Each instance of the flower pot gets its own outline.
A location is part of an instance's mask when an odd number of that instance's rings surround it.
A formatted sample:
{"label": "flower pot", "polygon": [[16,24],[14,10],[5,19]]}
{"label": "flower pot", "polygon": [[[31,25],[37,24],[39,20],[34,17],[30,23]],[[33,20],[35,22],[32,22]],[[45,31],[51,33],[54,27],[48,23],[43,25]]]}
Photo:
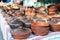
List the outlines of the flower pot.
{"label": "flower pot", "polygon": [[32,30],[33,31],[35,35],[40,36],[42,36],[48,34],[49,30],[49,26],[48,28],[49,24],[45,22],[32,22],[31,26]]}
{"label": "flower pot", "polygon": [[24,39],[29,37],[31,30],[28,28],[20,29],[18,28],[11,31],[11,33],[13,38],[16,39]]}

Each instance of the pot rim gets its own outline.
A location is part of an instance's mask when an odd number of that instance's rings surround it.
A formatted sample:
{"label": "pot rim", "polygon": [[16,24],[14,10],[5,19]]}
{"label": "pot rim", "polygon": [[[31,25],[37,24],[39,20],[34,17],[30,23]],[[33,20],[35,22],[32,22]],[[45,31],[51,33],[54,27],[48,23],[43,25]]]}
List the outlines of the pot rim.
{"label": "pot rim", "polygon": [[32,22],[31,26],[32,25],[37,26],[48,26],[50,25],[46,22]]}
{"label": "pot rim", "polygon": [[51,25],[55,25],[56,26],[60,25],[60,24],[49,24]]}

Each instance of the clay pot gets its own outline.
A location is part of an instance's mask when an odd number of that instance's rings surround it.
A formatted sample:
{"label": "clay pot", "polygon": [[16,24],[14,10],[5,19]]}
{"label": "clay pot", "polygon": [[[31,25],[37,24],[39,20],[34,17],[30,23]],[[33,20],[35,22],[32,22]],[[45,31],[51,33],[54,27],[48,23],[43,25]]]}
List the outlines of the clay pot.
{"label": "clay pot", "polygon": [[42,36],[48,34],[49,30],[49,26],[48,28],[49,24],[45,22],[32,22],[31,26],[32,30],[33,31],[35,35],[40,36]]}
{"label": "clay pot", "polygon": [[60,31],[60,18],[58,17],[52,17],[51,21],[49,22],[51,30],[54,31]]}
{"label": "clay pot", "polygon": [[57,8],[60,13],[60,4],[57,4]]}
{"label": "clay pot", "polygon": [[60,31],[60,24],[52,24],[51,27],[52,31]]}
{"label": "clay pot", "polygon": [[18,28],[11,31],[11,33],[13,38],[16,39],[24,39],[29,37],[31,30],[28,28],[26,28],[22,29]]}
{"label": "clay pot", "polygon": [[53,15],[57,14],[57,7],[56,6],[58,5],[55,4],[51,4],[53,5],[49,5],[48,8],[48,15]]}
{"label": "clay pot", "polygon": [[12,18],[9,22],[9,24],[11,28],[11,29],[15,29],[23,25],[23,22],[20,21],[16,19]]}

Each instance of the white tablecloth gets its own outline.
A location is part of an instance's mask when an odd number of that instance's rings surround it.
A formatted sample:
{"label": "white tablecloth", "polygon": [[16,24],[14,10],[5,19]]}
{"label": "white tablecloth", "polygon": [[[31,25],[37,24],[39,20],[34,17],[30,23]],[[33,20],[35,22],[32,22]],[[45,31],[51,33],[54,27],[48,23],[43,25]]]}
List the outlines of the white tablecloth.
{"label": "white tablecloth", "polygon": [[6,40],[8,40],[8,35],[10,32],[10,28],[8,24],[6,23],[5,19],[1,13],[0,16],[0,24],[3,35],[3,38]]}

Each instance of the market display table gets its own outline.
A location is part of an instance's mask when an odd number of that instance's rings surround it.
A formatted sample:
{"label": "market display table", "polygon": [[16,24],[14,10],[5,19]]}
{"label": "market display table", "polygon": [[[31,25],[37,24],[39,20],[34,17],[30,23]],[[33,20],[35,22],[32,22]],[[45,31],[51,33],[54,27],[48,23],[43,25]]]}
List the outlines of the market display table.
{"label": "market display table", "polygon": [[[4,40],[21,40],[19,39],[13,39],[11,35],[10,30],[11,30],[10,27],[5,20],[5,19],[1,13],[0,15],[0,24],[3,36]],[[36,36],[32,34],[30,34],[30,37],[26,39],[22,39],[25,40],[60,40],[60,31],[58,32],[52,32],[54,33],[50,32],[49,33],[49,34],[45,36]]]}

